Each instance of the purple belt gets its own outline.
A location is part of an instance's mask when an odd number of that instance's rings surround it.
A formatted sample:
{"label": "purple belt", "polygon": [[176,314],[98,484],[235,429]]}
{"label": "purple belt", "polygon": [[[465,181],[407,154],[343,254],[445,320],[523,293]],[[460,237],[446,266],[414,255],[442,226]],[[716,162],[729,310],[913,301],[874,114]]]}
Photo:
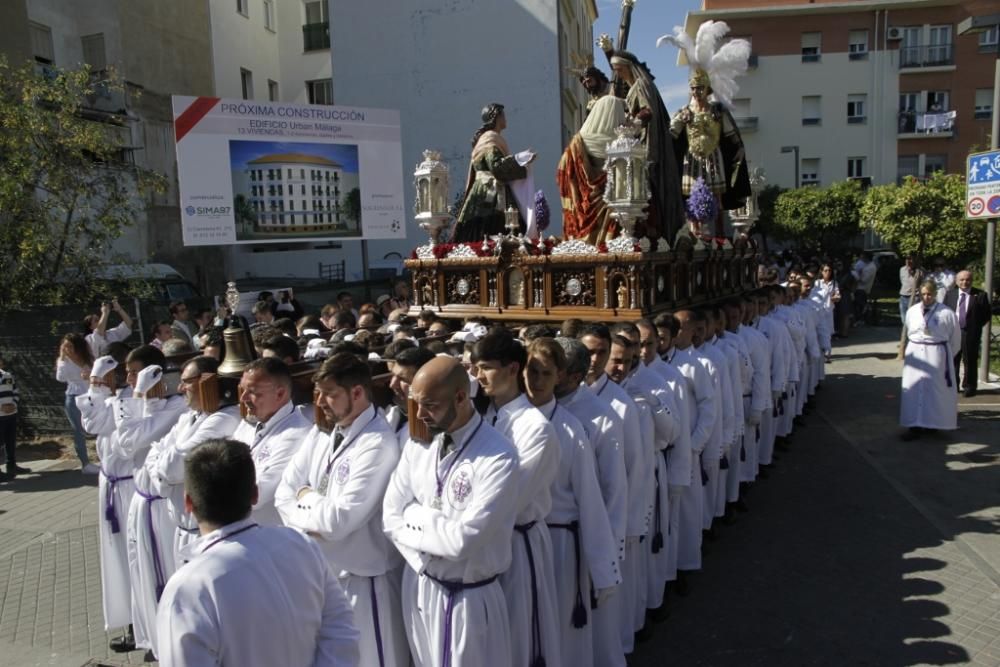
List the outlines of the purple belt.
{"label": "purple belt", "polygon": [[370,597],[376,642],[380,667],[384,667],[385,664],[382,638],[381,633],[378,607],[374,577],[370,577]]}
{"label": "purple belt", "polygon": [[532,628],[531,647],[531,659],[528,667],[546,667],[545,659],[541,651],[541,639],[540,622],[538,610],[538,587],[533,552],[528,534],[529,530],[536,525],[536,521],[532,521],[525,524],[515,525],[515,530],[521,534],[525,547],[530,570],[532,608],[531,621]]}
{"label": "purple belt", "polygon": [[159,602],[166,583],[162,563],[158,549],[158,543],[154,526],[152,512],[154,501],[163,500],[161,496],[146,493],[137,487],[136,492],[144,501],[145,520],[150,537],[154,568],[156,601]]}
{"label": "purple belt", "polygon": [[937,346],[945,347],[946,362],[944,366],[946,383],[949,388],[953,386],[950,374],[950,369],[951,361],[947,357],[949,356],[947,346],[948,348],[948,342],[923,342],[910,339],[908,342],[919,345],[938,347]]}
{"label": "purple belt", "polygon": [[581,551],[579,521],[574,520],[569,523],[548,523],[549,529],[561,529],[568,530],[572,533],[574,545],[576,583],[576,602],[573,609],[572,616],[572,620],[574,628],[582,628],[586,626],[587,622],[587,613],[583,602],[582,591],[580,586],[581,574]]}
{"label": "purple belt", "polygon": [[118,482],[134,479],[132,475],[122,476],[116,476],[110,475],[101,467],[100,472],[104,476],[108,482],[105,512],[105,519],[111,524],[111,532],[115,534],[120,532],[120,525],[115,506],[115,496],[114,492]]}
{"label": "purple belt", "polygon": [[442,667],[451,667],[451,650],[450,643],[451,639],[455,594],[464,591],[483,587],[497,581],[498,575],[476,582],[468,583],[441,579],[424,571],[423,575],[444,588],[447,592],[447,599],[445,609],[445,623],[443,635]]}

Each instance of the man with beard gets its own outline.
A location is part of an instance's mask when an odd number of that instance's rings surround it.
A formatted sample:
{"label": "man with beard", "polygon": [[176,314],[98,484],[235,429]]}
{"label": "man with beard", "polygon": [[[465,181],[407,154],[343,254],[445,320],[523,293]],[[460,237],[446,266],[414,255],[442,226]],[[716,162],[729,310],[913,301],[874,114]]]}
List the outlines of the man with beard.
{"label": "man with beard", "polygon": [[260,524],[279,526],[282,522],[274,503],[275,493],[288,463],[308,433],[312,425],[291,403],[292,378],[288,367],[276,357],[256,359],[247,365],[240,380],[239,397],[246,416],[233,434],[233,439],[243,442],[250,447],[255,465],[259,494],[254,506],[253,519]]}
{"label": "man with beard", "polygon": [[511,665],[511,637],[507,607],[498,577],[510,567],[514,524],[518,503],[519,482],[516,451],[510,442],[476,412],[469,397],[469,381],[465,369],[455,360],[440,356],[424,364],[413,379],[410,390],[417,407],[416,415],[434,435],[430,444],[408,439],[389,484],[383,504],[384,529],[406,560],[403,577],[402,608],[412,657],[416,667],[475,664]]}
{"label": "man with beard", "polygon": [[286,468],[275,495],[275,505],[285,524],[315,537],[352,605],[355,625],[360,634],[360,664],[388,667],[408,667],[409,653],[402,618],[399,569],[403,560],[383,532],[381,504],[399,457],[398,443],[391,428],[370,400],[371,375],[368,363],[349,353],[339,353],[326,360],[314,377],[317,404],[324,414],[326,424],[335,425],[329,434],[314,425]]}
{"label": "man with beard", "polygon": [[389,385],[393,393],[393,404],[386,414],[386,419],[396,436],[401,448],[409,437],[408,422],[410,416],[408,412],[408,402],[411,385],[416,374],[423,365],[434,358],[434,354],[425,348],[419,347],[412,347],[403,350],[395,355],[391,368],[391,377]]}
{"label": "man with beard", "polygon": [[563,664],[559,658],[560,640],[550,532],[544,522],[551,508],[551,486],[559,470],[560,445],[553,427],[522,391],[521,376],[526,363],[525,347],[506,329],[496,329],[475,343],[471,357],[481,389],[490,399],[484,418],[512,442],[518,454],[518,505],[511,567],[500,579],[506,597],[513,641],[512,649],[513,665],[534,665],[540,658],[548,664]]}
{"label": "man with beard", "polygon": [[173,547],[176,563],[178,567],[185,561],[180,555],[185,546],[196,539],[199,535],[197,523],[193,516],[186,512],[184,505],[184,462],[189,454],[199,445],[211,439],[223,439],[232,435],[240,421],[239,410],[236,405],[228,405],[208,412],[201,395],[203,382],[218,372],[219,362],[211,356],[200,356],[187,361],[182,368],[178,390],[184,397],[188,408],[178,419],[176,424],[167,435],[154,445],[146,459],[146,463],[155,493],[167,499],[169,513],[175,525],[173,537],[169,541]]}
{"label": "man with beard", "polygon": [[581,83],[588,95],[587,112],[591,110],[595,102],[610,92],[610,83],[606,75],[598,68],[592,65],[587,67],[579,77]]}

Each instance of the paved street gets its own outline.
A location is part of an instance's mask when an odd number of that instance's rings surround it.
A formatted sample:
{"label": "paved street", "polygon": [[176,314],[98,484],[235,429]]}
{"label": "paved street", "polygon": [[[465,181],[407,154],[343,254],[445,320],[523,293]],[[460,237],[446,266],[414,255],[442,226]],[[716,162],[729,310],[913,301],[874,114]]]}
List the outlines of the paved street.
{"label": "paved street", "polygon": [[[747,500],[751,508],[734,526],[722,527],[687,598],[670,597],[672,615],[630,661],[633,666],[686,665],[1000,665],[1000,391],[963,400],[959,431],[906,444],[898,439],[897,420],[900,362],[895,360],[895,329],[859,329],[837,347],[815,409],[767,478],[755,486]],[[95,478],[82,478],[71,462],[25,455],[26,465],[40,473],[0,484],[0,657],[3,665],[67,665],[141,663],[142,653],[109,656],[101,612],[96,526],[98,516]],[[50,447],[38,454],[55,456]]]}

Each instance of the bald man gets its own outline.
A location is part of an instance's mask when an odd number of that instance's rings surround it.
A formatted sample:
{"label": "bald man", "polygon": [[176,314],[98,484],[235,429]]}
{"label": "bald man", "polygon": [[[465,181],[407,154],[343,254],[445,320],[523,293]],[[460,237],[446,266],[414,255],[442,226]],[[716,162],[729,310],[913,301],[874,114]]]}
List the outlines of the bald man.
{"label": "bald man", "polygon": [[518,503],[518,456],[511,443],[476,413],[469,396],[469,379],[463,367],[453,359],[438,356],[420,367],[409,389],[418,408],[415,417],[424,423],[433,436],[429,444],[409,438],[403,446],[402,457],[389,483],[383,505],[384,530],[405,558],[402,599],[404,619],[413,660],[417,667],[476,664],[510,665],[512,641],[505,598],[497,577],[510,567],[514,524]]}
{"label": "bald man", "polygon": [[964,270],[957,273],[956,280],[958,291],[955,310],[961,332],[961,349],[955,356],[956,383],[960,375],[960,366],[964,365],[965,373],[961,386],[966,397],[971,397],[976,395],[978,378],[977,365],[981,341],[982,328],[991,317],[991,307],[988,293],[972,286],[972,273]]}

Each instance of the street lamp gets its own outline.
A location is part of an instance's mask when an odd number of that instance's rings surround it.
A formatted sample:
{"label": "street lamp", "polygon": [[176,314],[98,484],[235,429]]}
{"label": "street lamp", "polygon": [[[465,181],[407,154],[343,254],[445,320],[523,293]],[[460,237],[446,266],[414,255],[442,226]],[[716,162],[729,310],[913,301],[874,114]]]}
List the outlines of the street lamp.
{"label": "street lamp", "polygon": [[[995,151],[998,147],[998,135],[1000,135],[1000,88],[1000,40],[997,41],[997,57],[995,63],[993,97],[992,106],[991,149]],[[1000,13],[969,17],[958,24],[958,35],[976,34],[995,28],[1000,32]],[[987,220],[986,256],[985,263],[985,284],[987,295],[992,298],[994,259],[997,218]],[[982,335],[979,380],[983,382],[989,382],[989,366],[991,335],[991,319],[987,319]]]}
{"label": "street lamp", "polygon": [[794,153],[794,161],[795,159],[794,168],[794,186],[796,189],[800,187],[799,178],[800,161],[799,160],[799,145],[793,146],[783,146],[780,150],[781,153]]}

